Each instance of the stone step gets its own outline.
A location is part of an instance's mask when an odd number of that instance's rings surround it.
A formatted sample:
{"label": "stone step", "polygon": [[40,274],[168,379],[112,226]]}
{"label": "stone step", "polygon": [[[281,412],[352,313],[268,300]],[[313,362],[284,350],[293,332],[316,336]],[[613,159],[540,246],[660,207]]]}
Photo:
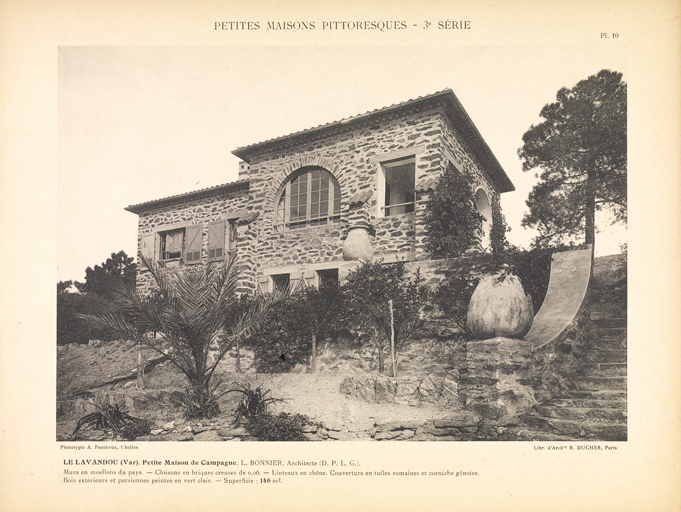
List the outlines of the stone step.
{"label": "stone step", "polygon": [[586,398],[562,398],[552,400],[551,405],[555,407],[576,408],[595,408],[618,409],[627,409],[627,402],[623,400],[592,399]]}
{"label": "stone step", "polygon": [[627,441],[627,428],[626,424],[614,424],[594,422],[588,422],[566,419],[560,419],[532,416],[523,416],[523,419],[526,424],[541,431],[579,438],[608,441]]}
{"label": "stone step", "polygon": [[627,363],[588,363],[583,366],[582,373],[586,376],[627,376]]}
{"label": "stone step", "polygon": [[626,338],[602,339],[595,338],[588,341],[589,350],[627,350],[627,342]]}
{"label": "stone step", "polygon": [[562,399],[574,399],[597,400],[607,400],[626,401],[627,397],[627,392],[623,390],[613,390],[610,389],[606,390],[570,390]]}
{"label": "stone step", "polygon": [[592,331],[593,335],[601,339],[605,339],[626,338],[627,334],[627,328],[597,328]]}
{"label": "stone step", "polygon": [[625,363],[627,360],[627,351],[624,349],[607,349],[593,348],[588,350],[585,355],[585,359],[587,363]]}
{"label": "stone step", "polygon": [[600,317],[602,318],[592,319],[592,323],[598,328],[627,328],[627,317],[621,317],[607,318]]}
{"label": "stone step", "polygon": [[604,334],[598,334],[591,336],[591,340],[597,343],[605,343],[619,341],[624,341],[626,344],[627,338],[626,332],[618,335]]}
{"label": "stone step", "polygon": [[586,376],[582,377],[575,377],[574,382],[580,390],[626,390],[627,384],[627,379],[623,376],[609,376],[605,377]]}
{"label": "stone step", "polygon": [[589,408],[564,407],[548,406],[538,406],[534,409],[538,416],[550,418],[566,419],[580,421],[593,420],[596,422],[602,422],[619,423],[626,422],[627,417],[627,413],[625,409]]}

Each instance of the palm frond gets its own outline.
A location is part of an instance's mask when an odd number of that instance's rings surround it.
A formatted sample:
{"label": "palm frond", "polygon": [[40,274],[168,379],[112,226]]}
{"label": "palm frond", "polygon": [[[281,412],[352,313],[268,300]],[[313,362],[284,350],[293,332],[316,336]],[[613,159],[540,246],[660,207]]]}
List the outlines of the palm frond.
{"label": "palm frond", "polygon": [[[142,257],[142,262],[148,268],[156,290],[153,295],[142,295],[133,287],[121,285],[117,287],[114,300],[117,309],[114,313],[100,316],[84,315],[85,320],[96,325],[109,327],[124,335],[167,355],[170,361],[185,374],[200,404],[204,404],[207,395],[197,390],[207,390],[217,365],[234,343],[249,335],[265,321],[272,306],[285,298],[285,294],[279,293],[258,298],[241,311],[236,307],[239,301],[236,291],[238,279],[235,269],[235,257],[220,265],[208,265],[204,268],[175,270],[163,269]],[[209,353],[214,343],[219,347],[218,356],[214,363],[208,364]],[[159,337],[151,336],[152,331]],[[168,352],[168,345],[173,349]]]}

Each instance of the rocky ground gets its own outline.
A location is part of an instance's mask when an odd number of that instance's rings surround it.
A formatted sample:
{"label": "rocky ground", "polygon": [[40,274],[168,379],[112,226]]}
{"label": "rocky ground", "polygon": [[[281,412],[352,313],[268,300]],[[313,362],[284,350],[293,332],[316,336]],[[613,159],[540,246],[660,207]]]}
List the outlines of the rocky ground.
{"label": "rocky ground", "polygon": [[[271,412],[301,413],[311,418],[304,432],[308,440],[455,440],[504,438],[502,425],[497,433],[483,431],[490,426],[476,424],[475,418],[461,408],[447,376],[437,381],[431,377],[419,380],[405,375],[400,385],[438,393],[426,400],[408,400],[401,403],[387,402],[381,399],[380,386],[391,386],[389,378],[376,378],[376,372],[360,365],[361,369],[341,365],[313,375],[305,373],[273,374],[256,374],[251,371],[252,354],[246,354],[242,364],[247,373],[235,373],[233,358],[220,365],[215,377],[223,383],[223,389],[233,388],[240,384],[271,390],[272,396],[287,400],[272,406]],[[221,416],[209,421],[185,420],[181,399],[187,381],[182,373],[166,360],[147,370],[143,389],[138,389],[133,375],[136,369],[137,347],[128,340],[59,347],[57,357],[57,440],[69,440],[79,418],[97,410],[90,402],[117,404],[135,416],[149,420],[152,424],[151,434],[137,439],[155,441],[245,441],[252,440],[241,426],[234,426],[232,414],[238,403],[239,393],[229,393],[221,399]],[[594,277],[599,283],[598,294],[592,297],[594,305],[592,316],[594,320],[607,316],[626,316],[626,279],[623,286],[620,277],[625,275],[625,260],[620,255],[596,259]],[[111,433],[103,430],[82,429],[79,439],[100,440],[112,439]],[[374,400],[367,400],[367,382],[376,389]],[[158,358],[159,354],[145,349],[146,360]],[[121,380],[102,386],[96,385],[117,379]]]}
{"label": "rocky ground", "polygon": [[[122,340],[97,346],[71,346],[59,350],[58,359],[59,371],[57,436],[60,441],[70,438],[79,418],[98,409],[88,403],[91,399],[119,405],[133,415],[153,422],[152,435],[139,440],[243,440],[249,438],[242,428],[233,428],[233,413],[241,396],[237,393],[229,393],[221,399],[222,414],[213,421],[188,421],[184,419],[181,397],[186,381],[184,375],[166,361],[146,371],[144,389],[138,390],[135,379],[123,380],[114,384],[82,391],[97,383],[111,380],[124,374],[133,375],[136,362],[136,345]],[[436,403],[423,402],[416,406],[403,403],[373,403],[341,393],[341,384],[346,380],[353,383],[377,377],[369,372],[262,374],[248,373],[238,374],[228,371],[218,371],[216,377],[223,382],[222,389],[235,388],[239,384],[271,390],[271,396],[286,400],[271,406],[271,412],[301,413],[309,417],[311,426],[320,424],[324,427],[306,429],[309,439],[354,439],[369,438],[382,429],[397,430],[399,435],[416,436],[416,427],[446,416],[461,406],[447,401]],[[85,439],[106,439],[108,434],[101,431],[84,431],[78,437]],[[149,360],[158,355],[147,352]]]}

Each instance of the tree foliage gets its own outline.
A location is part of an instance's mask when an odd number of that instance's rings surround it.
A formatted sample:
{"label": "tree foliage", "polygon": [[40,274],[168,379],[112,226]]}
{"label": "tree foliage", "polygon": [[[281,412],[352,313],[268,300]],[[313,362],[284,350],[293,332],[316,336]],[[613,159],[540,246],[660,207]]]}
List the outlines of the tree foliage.
{"label": "tree foliage", "polygon": [[[166,355],[177,368],[184,373],[190,383],[187,403],[192,406],[187,413],[192,416],[213,416],[218,413],[216,387],[211,382],[217,365],[238,339],[247,337],[256,328],[266,320],[269,311],[275,301],[280,299],[279,295],[257,298],[245,308],[236,295],[237,275],[234,269],[234,258],[226,264],[172,272],[159,268],[150,262],[145,262],[159,291],[155,297],[141,295],[135,287],[121,281],[117,287],[114,299],[116,310],[109,314],[82,316],[94,325],[112,328],[123,335]],[[210,358],[209,353],[214,350],[217,354]]]}
{"label": "tree foliage", "polygon": [[[422,309],[427,298],[427,289],[421,285],[421,278],[419,273],[413,276],[408,276],[403,262],[387,264],[378,261],[363,264],[349,274],[342,290],[345,306],[341,323],[353,330],[359,341],[372,344],[377,352],[379,373],[384,373],[385,350],[390,346],[392,333],[394,333],[395,349],[399,350],[404,346],[410,337],[423,324]],[[392,301],[392,319],[390,308],[390,301]]]}
{"label": "tree foliage", "polygon": [[128,257],[124,250],[117,253],[111,253],[111,257],[106,260],[102,265],[95,265],[94,268],[87,267],[85,283],[76,282],[75,285],[82,293],[95,293],[106,298],[111,298],[118,281],[122,280],[130,285],[135,285],[137,267],[133,257]]}
{"label": "tree foliage", "polygon": [[[106,327],[93,327],[77,315],[100,315],[109,313],[114,309],[113,300],[114,291],[120,280],[134,287],[136,279],[136,265],[133,258],[127,256],[123,250],[113,254],[101,265],[86,268],[86,282],[60,281],[57,285],[57,341],[58,345],[73,343],[84,344],[93,339],[108,341],[116,338],[117,333]],[[79,293],[68,292],[74,284]]]}
{"label": "tree foliage", "polygon": [[607,209],[612,215],[613,223],[626,222],[627,216],[627,88],[621,73],[603,70],[575,85],[572,89],[562,88],[557,93],[556,102],[543,107],[540,114],[544,121],[531,127],[523,136],[524,144],[518,153],[523,162],[523,171],[541,169],[540,181],[532,190],[526,203],[529,209],[522,222],[523,226],[538,229],[539,234],[535,241],[536,246],[570,242],[583,233],[586,244],[595,244],[595,213]]}
{"label": "tree foliage", "polygon": [[244,342],[255,351],[256,359],[256,367],[259,372],[267,373],[274,372],[288,372],[298,364],[307,364],[311,373],[316,372],[316,344],[335,334],[337,330],[337,319],[342,309],[342,297],[337,285],[325,285],[318,289],[310,286],[303,287],[297,290],[285,301],[281,301],[273,311],[269,321]]}
{"label": "tree foliage", "polygon": [[452,258],[460,255],[480,241],[484,217],[477,211],[471,183],[468,177],[449,166],[443,173],[427,204],[426,224],[427,236],[425,241],[427,250],[432,254],[433,258]]}
{"label": "tree foliage", "polygon": [[68,291],[72,285],[72,281],[62,281],[57,283],[57,345],[65,345],[70,343],[87,344],[91,339],[108,340],[115,339],[116,334],[108,328],[93,327],[78,316],[84,314],[91,314],[96,315],[109,313],[112,309],[111,302],[94,293],[90,294],[72,293]]}

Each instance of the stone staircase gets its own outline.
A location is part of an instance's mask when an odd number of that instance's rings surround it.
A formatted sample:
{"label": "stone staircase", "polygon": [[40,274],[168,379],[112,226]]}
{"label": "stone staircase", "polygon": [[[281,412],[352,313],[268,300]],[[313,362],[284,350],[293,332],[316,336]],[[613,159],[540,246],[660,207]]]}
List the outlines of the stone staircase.
{"label": "stone staircase", "polygon": [[534,407],[530,414],[523,418],[527,430],[523,431],[521,437],[529,440],[544,441],[559,440],[612,441],[627,441],[627,331],[626,304],[614,304],[606,289],[611,284],[598,279],[598,265],[592,287],[592,309],[591,316],[593,324],[592,334],[582,366],[573,380],[574,388],[560,397]]}

